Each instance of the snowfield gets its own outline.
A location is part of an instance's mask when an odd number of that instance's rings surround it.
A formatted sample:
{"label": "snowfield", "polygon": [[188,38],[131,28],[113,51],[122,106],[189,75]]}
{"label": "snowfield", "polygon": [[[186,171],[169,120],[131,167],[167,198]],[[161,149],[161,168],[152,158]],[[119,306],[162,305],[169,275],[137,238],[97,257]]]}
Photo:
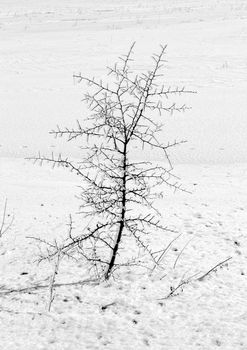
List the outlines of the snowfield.
{"label": "snowfield", "polygon": [[[149,349],[156,350],[247,349],[247,278],[247,214],[247,140],[246,136],[247,5],[245,0],[166,0],[122,1],[44,0],[38,4],[35,0],[0,0],[0,106],[0,214],[8,198],[7,222],[14,216],[14,221],[9,230],[0,240],[0,349],[62,349],[85,350]],[[66,235],[69,214],[76,218],[79,204],[75,196],[80,184],[77,176],[62,169],[52,169],[48,166],[39,167],[23,159],[40,151],[45,154],[61,152],[74,158],[81,157],[78,145],[67,144],[61,140],[55,140],[47,133],[57,125],[72,126],[77,118],[83,117],[88,112],[81,102],[83,86],[73,83],[73,73],[82,72],[85,76],[101,78],[105,73],[105,67],[113,64],[120,54],[126,53],[132,41],[136,41],[134,68],[138,71],[149,69],[151,53],[158,51],[160,44],[167,44],[167,62],[164,79],[167,85],[184,86],[197,91],[196,95],[183,96],[181,100],[194,108],[182,114],[167,117],[164,139],[187,139],[188,143],[175,150],[172,156],[175,166],[175,172],[192,194],[167,192],[157,203],[167,225],[181,234],[171,245],[163,260],[164,271],[156,271],[150,276],[139,269],[118,271],[110,281],[101,284],[80,282],[89,279],[82,261],[76,262],[66,259],[61,262],[56,280],[56,296],[48,313],[49,290],[47,286],[54,269],[54,262],[37,263],[40,245],[36,239],[61,241]],[[159,247],[167,246],[177,236],[170,232],[162,236],[154,232],[149,243]],[[210,269],[229,258],[226,263],[204,276]],[[182,281],[183,285],[167,298]],[[154,159],[153,154],[147,154],[147,159]]]}
{"label": "snowfield", "polygon": [[[15,216],[15,220],[8,234],[2,237],[0,262],[1,270],[1,338],[0,343],[2,349],[120,349],[215,349],[219,347],[226,349],[246,349],[247,339],[246,334],[247,312],[246,308],[247,272],[246,266],[247,252],[246,234],[247,224],[246,212],[247,198],[247,165],[177,165],[177,173],[183,176],[184,183],[193,191],[193,195],[181,193],[170,193],[158,204],[168,225],[183,235],[173,243],[164,260],[165,270],[148,277],[135,270],[130,273],[123,271],[115,274],[115,280],[99,285],[73,285],[56,288],[56,296],[50,313],[46,312],[49,296],[48,288],[32,290],[26,293],[18,293],[4,294],[7,289],[15,290],[47,284],[53,270],[53,263],[34,263],[39,253],[38,244],[31,237],[51,240],[55,237],[59,240],[66,235],[69,212],[75,215],[79,201],[74,197],[77,181],[77,177],[60,169],[55,170],[45,167],[38,167],[21,160],[1,158],[1,199],[8,194],[9,209]],[[65,260],[60,267],[57,282],[62,284],[82,281],[88,278],[83,264]],[[154,233],[150,240],[156,242],[158,246],[168,245],[175,235],[168,235],[161,236]],[[210,274],[201,281],[196,279],[228,257],[233,257],[226,266]],[[176,288],[182,279],[186,280],[193,276],[192,280],[177,291],[178,295],[164,299],[170,292],[171,287]],[[178,260],[174,269],[174,263],[184,247],[190,240]]]}
{"label": "snowfield", "polygon": [[[167,133],[171,140],[182,138],[189,141],[187,145],[177,151],[178,162],[240,162],[247,161],[246,149],[247,143],[245,135],[246,120],[245,116],[246,106],[246,69],[247,3],[243,0],[212,0],[205,2],[196,0],[140,1],[110,1],[93,1],[93,3],[75,0],[69,1],[43,1],[39,6],[35,0],[6,1],[2,0],[0,4],[0,69],[1,79],[0,90],[1,106],[0,151],[2,156],[24,156],[39,151],[71,151],[63,145],[57,145],[47,132],[57,125],[72,126],[74,121],[87,113],[81,102],[82,94],[82,86],[73,83],[73,73],[81,72],[87,76],[101,77],[105,72],[105,67],[114,64],[119,56],[126,53],[133,41],[136,41],[134,69],[145,70],[149,68],[151,63],[150,57],[152,53],[157,52],[160,44],[167,44],[167,67],[164,71],[166,85],[183,86],[197,91],[197,95],[185,99],[188,105],[194,107],[191,111],[173,118],[171,124],[167,126]],[[80,156],[77,148],[71,150],[76,157]]]}

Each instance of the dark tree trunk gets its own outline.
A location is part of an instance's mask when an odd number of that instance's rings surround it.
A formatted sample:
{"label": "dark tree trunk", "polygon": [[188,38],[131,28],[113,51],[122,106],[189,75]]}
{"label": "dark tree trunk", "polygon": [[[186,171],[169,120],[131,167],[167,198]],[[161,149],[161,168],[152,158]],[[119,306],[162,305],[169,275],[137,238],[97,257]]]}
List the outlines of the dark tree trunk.
{"label": "dark tree trunk", "polygon": [[121,240],[123,231],[125,224],[126,204],[126,174],[127,154],[127,141],[124,145],[123,158],[123,168],[122,189],[122,197],[121,208],[122,206],[121,213],[121,217],[118,231],[115,243],[109,263],[105,276],[105,279],[109,279],[113,266],[114,268],[116,258]]}

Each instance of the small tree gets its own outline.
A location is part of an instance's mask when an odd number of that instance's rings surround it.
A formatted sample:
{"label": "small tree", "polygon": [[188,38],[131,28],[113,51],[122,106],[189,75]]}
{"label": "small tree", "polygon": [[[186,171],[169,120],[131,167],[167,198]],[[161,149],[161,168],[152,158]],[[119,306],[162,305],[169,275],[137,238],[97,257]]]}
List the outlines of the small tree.
{"label": "small tree", "polygon": [[[51,162],[55,165],[66,167],[75,172],[81,177],[82,183],[80,198],[81,202],[80,212],[88,223],[88,218],[92,219],[91,224],[83,230],[82,234],[73,237],[71,233],[73,228],[71,221],[69,239],[60,250],[65,254],[75,250],[94,266],[99,273],[107,280],[114,270],[123,264],[137,263],[136,258],[121,263],[120,248],[124,242],[124,238],[134,240],[137,246],[145,250],[156,265],[159,261],[159,256],[150,249],[144,238],[154,230],[169,230],[160,222],[160,214],[154,205],[154,199],[161,195],[164,188],[160,185],[167,185],[175,189],[181,189],[176,178],[172,173],[172,167],[167,150],[185,141],[163,144],[158,135],[164,125],[158,121],[165,112],[169,113],[185,111],[186,105],[178,106],[174,103],[167,106],[162,102],[172,95],[179,95],[186,92],[184,88],[180,89],[171,89],[159,84],[162,75],[160,70],[163,66],[166,47],[161,47],[160,53],[152,55],[153,65],[152,70],[139,74],[133,73],[130,69],[134,44],[133,43],[127,55],[121,57],[120,62],[115,64],[113,68],[109,68],[109,83],[88,78],[80,74],[73,76],[80,82],[86,82],[91,90],[83,96],[91,113],[83,125],[78,120],[76,128],[57,129],[50,133],[56,136],[67,136],[69,142],[84,138],[87,145],[81,147],[85,152],[85,157],[79,162],[74,162],[67,158],[38,156],[35,160]],[[136,160],[132,156],[133,148],[139,146],[143,149],[150,149],[162,153],[166,162],[162,165],[155,165],[151,162]],[[51,257],[58,253],[54,245],[55,250],[49,253]]]}

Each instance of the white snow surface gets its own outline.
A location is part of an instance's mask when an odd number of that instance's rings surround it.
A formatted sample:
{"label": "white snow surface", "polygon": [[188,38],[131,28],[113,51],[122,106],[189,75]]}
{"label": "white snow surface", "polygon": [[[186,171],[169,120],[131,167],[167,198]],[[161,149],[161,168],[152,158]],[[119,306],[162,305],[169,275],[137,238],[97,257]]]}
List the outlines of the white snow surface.
{"label": "white snow surface", "polygon": [[184,96],[184,101],[193,109],[184,114],[163,117],[166,121],[166,129],[163,136],[169,135],[170,139],[188,139],[188,144],[178,150],[175,157],[177,162],[243,162],[247,160],[246,115],[247,102],[246,93],[247,45],[247,4],[245,0],[146,0],[126,1],[44,0],[40,1],[28,0],[0,0],[0,97],[1,103],[0,156],[17,157],[32,154],[38,150],[45,152],[49,150],[68,152],[76,157],[80,156],[77,146],[69,147],[64,143],[58,145],[48,133],[58,124],[62,127],[74,125],[75,119],[79,119],[88,113],[81,102],[84,87],[73,82],[73,73],[81,72],[84,76],[101,78],[106,72],[106,66],[114,65],[119,56],[127,52],[132,42],[136,41],[134,69],[141,71],[149,69],[151,62],[150,57],[152,53],[158,52],[160,44],[167,45],[167,63],[164,69],[164,85],[185,87],[197,91],[197,95]]}
{"label": "white snow surface", "polygon": [[[0,0],[0,215],[3,209],[4,199],[8,199],[8,221],[14,214],[14,221],[8,232],[0,240],[0,349],[108,350],[129,349],[176,350],[247,349],[247,267],[246,215],[247,201],[246,74],[247,64],[247,4],[245,0],[117,0],[94,1],[76,0]],[[57,288],[51,312],[47,311],[49,295],[48,287],[24,293],[5,294],[6,290],[47,284],[53,271],[53,263],[44,262],[38,265],[39,243],[32,238],[61,241],[66,235],[69,214],[76,218],[80,202],[75,197],[80,183],[78,177],[61,169],[36,166],[22,159],[40,151],[45,154],[61,152],[72,157],[80,157],[79,147],[52,138],[48,132],[56,126],[74,126],[75,120],[88,114],[81,102],[83,87],[73,82],[73,73],[81,72],[85,76],[100,78],[105,74],[105,67],[114,64],[119,55],[126,53],[133,41],[136,41],[134,69],[144,72],[151,65],[150,54],[159,51],[159,44],[167,44],[167,61],[164,79],[167,86],[183,86],[197,91],[197,95],[186,95],[181,99],[193,108],[184,114],[166,116],[165,136],[172,140],[187,139],[188,143],[175,150],[171,157],[175,165],[175,173],[181,177],[183,183],[192,193],[167,193],[157,204],[168,226],[182,234],[170,247],[163,262],[164,271],[158,271],[149,276],[136,269],[119,271],[111,281],[96,285],[67,285]],[[77,262],[65,259],[60,265],[57,283],[64,284],[88,279],[83,261]],[[171,232],[161,236],[154,232],[149,241],[156,247],[165,247],[177,236]],[[229,257],[229,262],[199,281],[198,277]],[[170,298],[164,299],[182,280],[193,279]]]}
{"label": "white snow surface", "polygon": [[[53,270],[53,263],[44,262],[38,265],[35,261],[39,253],[39,243],[27,237],[34,237],[52,241],[55,237],[59,243],[66,234],[69,212],[75,219],[79,200],[75,199],[76,187],[79,183],[77,176],[60,169],[53,170],[47,167],[39,167],[23,160],[2,158],[0,162],[1,167],[0,196],[1,204],[6,196],[9,204],[8,214],[14,214],[15,220],[8,233],[1,238],[0,253],[0,271],[1,275],[0,294],[0,349],[171,349],[247,349],[247,309],[246,304],[247,282],[246,277],[247,245],[246,241],[247,219],[246,215],[247,195],[247,165],[177,165],[177,174],[183,177],[183,182],[193,193],[167,193],[164,198],[157,203],[169,227],[183,234],[172,245],[165,256],[163,263],[164,271],[157,271],[151,277],[135,268],[130,271],[120,271],[115,274],[115,279],[99,285],[78,285],[56,288],[56,296],[49,314],[47,310],[49,295],[48,288],[40,289],[25,293],[3,294],[8,289],[19,289],[40,284],[47,284]],[[88,278],[83,261],[75,262],[65,259],[60,266],[56,283],[66,283],[82,281]],[[166,246],[178,235],[169,233],[161,235],[154,232],[150,239],[159,248]],[[186,280],[194,274],[198,274],[174,296],[166,299],[171,287],[176,288],[182,278]],[[227,257],[233,257],[223,268],[211,273],[201,281],[195,280]],[[182,252],[174,269],[174,263],[182,250]]]}

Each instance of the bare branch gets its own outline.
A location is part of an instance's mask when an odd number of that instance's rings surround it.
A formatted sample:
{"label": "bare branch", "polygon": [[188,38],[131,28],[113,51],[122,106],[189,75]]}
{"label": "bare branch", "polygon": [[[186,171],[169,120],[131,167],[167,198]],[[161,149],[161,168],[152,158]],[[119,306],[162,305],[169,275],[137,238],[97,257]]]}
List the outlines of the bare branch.
{"label": "bare branch", "polygon": [[212,272],[216,270],[217,268],[221,267],[227,263],[228,261],[232,259],[232,257],[228,257],[228,258],[219,263],[218,263],[208,271],[198,278],[199,281],[201,281]]}
{"label": "bare branch", "polygon": [[6,198],[4,205],[2,216],[2,218],[0,224],[0,238],[7,232],[13,223],[14,219],[14,218],[12,215],[10,218],[8,221],[9,222],[5,222],[7,221],[7,200]]}
{"label": "bare branch", "polygon": [[54,292],[54,288],[56,276],[58,273],[59,264],[60,262],[61,253],[58,249],[57,257],[56,261],[54,265],[54,270],[52,275],[51,276],[49,288],[49,295],[48,310],[50,313],[52,303],[54,300],[55,296]]}

